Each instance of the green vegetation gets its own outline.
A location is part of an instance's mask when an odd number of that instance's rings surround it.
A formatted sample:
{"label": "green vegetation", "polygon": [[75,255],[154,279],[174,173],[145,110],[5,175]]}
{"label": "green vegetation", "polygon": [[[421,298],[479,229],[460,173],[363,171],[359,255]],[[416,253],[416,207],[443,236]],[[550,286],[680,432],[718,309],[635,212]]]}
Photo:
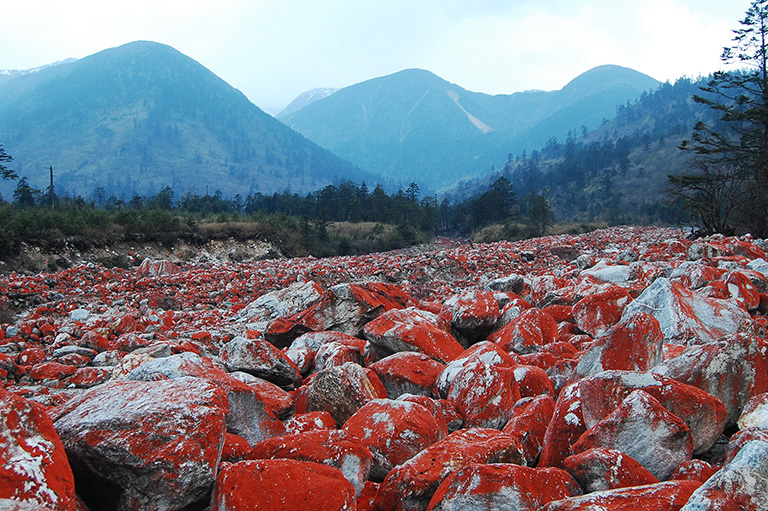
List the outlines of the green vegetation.
{"label": "green vegetation", "polygon": [[721,58],[726,63],[743,65],[745,69],[733,73],[717,72],[701,91],[701,95],[693,96],[696,102],[706,107],[717,116],[715,123],[698,122],[694,128],[691,141],[684,141],[681,146],[696,155],[686,172],[669,176],[673,194],[691,214],[703,235],[717,232],[729,234],[739,231],[747,231],[760,238],[768,235],[768,0],[756,0],[751,3],[740,28],[734,31],[734,46],[725,48]]}

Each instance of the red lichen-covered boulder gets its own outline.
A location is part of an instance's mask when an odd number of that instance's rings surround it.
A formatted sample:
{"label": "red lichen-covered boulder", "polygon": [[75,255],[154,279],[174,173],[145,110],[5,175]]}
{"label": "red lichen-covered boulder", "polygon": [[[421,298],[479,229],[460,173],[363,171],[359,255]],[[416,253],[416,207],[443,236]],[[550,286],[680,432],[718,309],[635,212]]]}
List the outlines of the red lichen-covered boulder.
{"label": "red lichen-covered boulder", "polygon": [[264,340],[236,337],[222,347],[220,356],[228,371],[240,371],[245,372],[282,386],[297,386],[301,384],[302,378],[298,368],[283,352]]}
{"label": "red lichen-covered boulder", "polygon": [[403,394],[397,398],[398,400],[411,402],[419,404],[430,410],[439,424],[440,429],[444,423],[449,433],[457,430],[461,428],[463,424],[463,420],[451,403],[443,399],[435,399],[425,396],[407,394]]}
{"label": "red lichen-covered boulder", "polygon": [[321,371],[313,378],[307,390],[307,411],[327,411],[332,415],[338,427],[342,426],[354,413],[366,403],[372,400],[387,397],[378,392],[366,373],[365,369],[356,364],[349,363]]}
{"label": "red lichen-covered boulder", "polygon": [[677,467],[670,476],[668,480],[690,480],[697,481],[701,483],[705,482],[720,469],[703,460],[697,459],[693,459],[682,463]]}
{"label": "red lichen-covered boulder", "polygon": [[394,468],[380,485],[376,500],[376,509],[382,511],[386,510],[401,511],[425,511],[434,493],[442,481],[457,470],[472,463],[508,463],[521,464],[522,454],[519,444],[515,438],[493,429],[471,428],[456,431],[443,440],[428,447],[406,462]]}
{"label": "red lichen-covered boulder", "polygon": [[619,451],[612,449],[600,447],[587,450],[569,457],[564,462],[565,470],[577,481],[585,493],[608,490],[612,489],[657,483],[660,481],[638,462],[631,457]]}
{"label": "red lichen-covered boulder", "polygon": [[735,301],[747,311],[754,311],[760,306],[759,290],[757,286],[752,282],[747,274],[741,271],[730,271],[721,278],[730,299]]}
{"label": "red lichen-covered boulder", "polygon": [[645,313],[638,313],[623,319],[595,341],[592,345],[580,358],[576,370],[577,374],[584,376],[593,375],[606,370],[614,370],[647,371],[662,361],[662,347],[664,338],[657,320],[652,316]]}
{"label": "red lichen-covered boulder", "polygon": [[187,377],[179,379],[149,382],[137,381],[115,381],[94,388],[72,399],[52,412],[54,425],[66,449],[75,477],[79,495],[94,509],[105,508],[127,510],[160,509],[182,509],[205,498],[213,484],[225,433],[225,419],[228,409],[226,393],[220,387],[198,378]]}
{"label": "red lichen-covered boulder", "polygon": [[737,422],[739,429],[744,430],[748,428],[759,428],[768,430],[768,393],[764,393],[752,397],[747,401]]}
{"label": "red lichen-covered boulder", "polygon": [[[44,507],[65,511],[76,511],[75,480],[62,443],[50,419],[42,406],[10,393],[0,385],[0,499],[10,499],[28,502],[31,506]],[[0,504],[0,509],[5,509],[4,504]]]}
{"label": "red lichen-covered boulder", "polygon": [[307,309],[292,315],[278,318],[271,322],[265,332],[265,338],[277,346],[287,346],[297,337],[307,332],[330,330],[339,331],[354,336],[362,336],[364,325],[387,310],[408,308],[416,305],[415,300],[398,286],[383,283],[369,282],[356,284],[352,283],[344,283],[333,286],[324,293],[320,301]]}
{"label": "red lichen-covered boulder", "polygon": [[347,480],[354,486],[357,496],[361,493],[370,473],[372,465],[372,454],[361,441],[344,431],[336,430],[318,430],[288,436],[272,438],[256,444],[248,454],[246,459],[277,459],[281,458],[320,463],[339,469]]}
{"label": "red lichen-covered boulder", "polygon": [[460,355],[464,350],[461,344],[448,332],[439,326],[440,321],[438,317],[431,313],[414,308],[394,310],[383,313],[365,326],[364,333],[366,338],[382,356],[404,351],[416,351],[427,355],[442,363],[447,363]]}
{"label": "red lichen-covered boulder", "polygon": [[544,394],[554,396],[554,390],[550,379],[545,370],[535,366],[520,365],[514,368],[514,377],[520,390],[521,397],[532,397]]}
{"label": "red lichen-covered boulder", "polygon": [[243,372],[229,373],[231,377],[243,383],[250,389],[254,391],[259,401],[265,404],[270,411],[280,420],[286,419],[294,413],[295,407],[295,403],[292,395],[288,392],[273,383]]}
{"label": "red lichen-covered boulder", "polygon": [[522,312],[519,316],[508,323],[501,329],[489,336],[488,340],[496,343],[506,351],[521,354],[533,353],[539,351],[541,347],[554,341],[558,334],[557,324],[551,316],[540,309],[532,308]]}
{"label": "red lichen-covered boulder", "polygon": [[238,312],[238,321],[245,323],[248,328],[263,332],[267,327],[269,322],[280,317],[293,315],[310,307],[321,299],[323,292],[322,288],[318,283],[311,281],[296,282],[287,287],[264,294],[255,299]]}
{"label": "red lichen-covered boulder", "polygon": [[535,510],[546,503],[581,494],[579,487],[567,472],[554,468],[532,468],[510,464],[471,464],[458,470],[446,478],[437,489],[430,502],[427,511],[448,511],[452,510],[473,511],[485,511],[491,509]]}
{"label": "red lichen-covered boulder", "polygon": [[634,390],[642,390],[653,396],[669,411],[684,421],[691,430],[694,444],[694,455],[704,454],[719,438],[725,427],[727,411],[720,400],[698,388],[652,373],[639,373],[628,371],[607,371],[580,381],[580,390],[583,416],[587,427],[591,427],[608,415]]}
{"label": "red lichen-covered boulder", "polygon": [[250,452],[252,448],[248,441],[237,435],[227,432],[225,435],[224,443],[222,448],[221,461],[226,462],[233,463],[244,460]]}
{"label": "red lichen-covered boulder", "polygon": [[169,260],[160,260],[144,259],[137,270],[138,277],[157,277],[173,275],[180,271],[177,265]]}
{"label": "red lichen-covered boulder", "polygon": [[61,380],[72,375],[77,371],[77,367],[56,362],[45,362],[34,366],[30,369],[29,374],[30,377],[35,380]]}
{"label": "red lichen-covered boulder", "polygon": [[403,394],[425,395],[431,397],[437,395],[435,384],[438,377],[445,368],[445,365],[424,354],[407,351],[393,354],[367,366],[377,374],[385,388],[389,398],[394,399]]}
{"label": "red lichen-covered boulder", "polygon": [[522,398],[515,405],[512,412],[512,416],[501,431],[519,439],[527,465],[533,466],[538,458],[542,448],[547,427],[553,416],[555,407],[555,402],[549,394],[544,394],[534,397]]}
{"label": "red lichen-covered boulder", "polygon": [[695,491],[681,511],[717,510],[760,510],[765,509],[766,502],[765,498],[768,493],[768,443],[760,441],[753,441],[746,444],[732,460],[710,477]]}
{"label": "red lichen-covered boulder", "polygon": [[713,342],[726,335],[742,331],[752,323],[751,316],[741,307],[733,301],[707,297],[690,290],[678,282],[665,278],[658,278],[625,308],[624,315],[628,316],[642,311],[652,315],[658,320],[666,342],[700,344]]}
{"label": "red lichen-covered boulder", "polygon": [[659,480],[666,480],[678,465],[692,458],[693,446],[690,430],[682,420],[668,411],[651,395],[641,390],[637,390],[628,395],[612,413],[585,432],[571,448],[571,454],[577,454],[592,448],[603,447],[617,450],[630,456],[640,463]]}
{"label": "red lichen-covered boulder", "polygon": [[558,396],[552,418],[547,426],[542,445],[538,466],[551,466],[563,469],[563,463],[569,453],[572,446],[587,429],[582,411],[582,402],[579,382],[564,387]]}
{"label": "red lichen-covered boulder", "polygon": [[315,367],[316,357],[325,344],[332,344],[352,347],[361,353],[366,363],[372,363],[375,359],[375,355],[370,344],[363,340],[341,332],[329,331],[321,331],[317,332],[308,332],[293,340],[289,347],[284,351],[285,355],[297,366],[302,375],[306,375],[313,371],[321,369]]}
{"label": "red lichen-covered boulder", "polygon": [[654,372],[699,388],[722,400],[728,410],[727,425],[735,425],[745,405],[750,398],[768,391],[768,373],[765,369],[768,365],[768,340],[744,333],[726,337],[718,342],[705,345],[689,347],[676,357],[654,368]]}
{"label": "red lichen-covered boulder", "polygon": [[66,385],[73,385],[78,388],[88,388],[105,383],[109,380],[112,374],[112,371],[108,369],[99,367],[88,367],[79,368],[71,375],[63,380]]}
{"label": "red lichen-covered boulder", "polygon": [[623,287],[616,285],[610,285],[600,292],[584,297],[573,306],[573,316],[580,330],[594,337],[600,337],[621,320],[624,309],[632,299],[628,291]]}
{"label": "red lichen-covered boulder", "polygon": [[519,362],[517,355],[510,354],[497,345],[489,341],[481,341],[467,349],[458,357],[445,366],[445,368],[438,377],[436,381],[436,387],[440,396],[444,398],[447,396],[451,384],[453,380],[462,370],[465,364],[480,360],[490,365],[508,368],[515,368]]}
{"label": "red lichen-covered boulder", "polygon": [[336,423],[331,414],[325,411],[315,411],[296,414],[286,421],[285,425],[286,429],[286,435],[298,434],[303,432],[319,430],[327,430],[336,428]]}
{"label": "red lichen-covered boulder", "polygon": [[335,342],[331,342],[322,345],[315,354],[314,363],[314,369],[317,371],[330,367],[342,365],[348,362],[354,363],[360,365],[364,365],[365,363],[362,352],[359,348]]}
{"label": "red lichen-covered boulder", "polygon": [[654,484],[602,491],[552,502],[542,507],[537,511],[608,511],[631,510],[654,511],[680,511],[700,484],[694,481],[669,481]]}
{"label": "red lichen-covered boulder", "polygon": [[431,411],[417,403],[387,399],[379,399],[367,403],[345,422],[343,429],[349,436],[358,440],[369,449],[373,457],[370,478],[375,481],[382,481],[392,468],[403,463],[430,445],[445,438],[448,434],[446,424],[435,419]]}
{"label": "red lichen-covered boulder", "polygon": [[275,511],[317,510],[330,511],[346,511],[355,509],[355,489],[338,469],[323,464],[287,459],[268,459],[266,460],[250,460],[224,466],[218,475],[211,503],[211,511],[250,511],[256,509]]}
{"label": "red lichen-covered boulder", "polygon": [[480,359],[475,359],[464,364],[461,369],[453,378],[446,398],[456,409],[463,419],[465,427],[483,427],[501,429],[510,418],[513,406],[521,397],[513,369],[490,364]]}
{"label": "red lichen-covered boulder", "polygon": [[284,433],[284,426],[277,418],[275,413],[288,412],[282,408],[290,404],[285,402],[286,395],[278,397],[275,392],[267,392],[265,387],[255,388],[241,381],[225,371],[208,358],[188,352],[157,359],[150,358],[133,369],[124,377],[129,380],[142,381],[153,381],[166,378],[177,379],[190,376],[210,381],[226,391],[229,407],[227,418],[227,426],[229,431],[242,437],[252,444]]}
{"label": "red lichen-covered boulder", "polygon": [[500,310],[499,305],[492,291],[474,288],[465,290],[447,299],[443,304],[440,316],[451,324],[451,326],[470,342],[483,338],[494,329],[500,316]]}

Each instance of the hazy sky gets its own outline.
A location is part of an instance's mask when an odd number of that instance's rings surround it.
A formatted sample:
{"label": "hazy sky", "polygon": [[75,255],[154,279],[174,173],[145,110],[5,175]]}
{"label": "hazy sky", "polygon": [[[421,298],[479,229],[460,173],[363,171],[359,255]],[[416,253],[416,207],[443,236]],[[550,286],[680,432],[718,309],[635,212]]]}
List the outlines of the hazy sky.
{"label": "hazy sky", "polygon": [[748,0],[266,0],[136,0],[126,1],[84,0],[10,0],[3,5],[0,33],[0,69],[26,69],[70,57],[79,58],[135,40],[151,40],[167,44],[195,59],[247,95],[250,100],[268,112],[276,113],[302,92],[317,87],[342,87],[411,67],[426,69],[471,91],[499,94],[531,89],[557,90],[581,73],[604,63],[630,67],[662,81],[705,74],[723,68],[719,57],[750,4]]}

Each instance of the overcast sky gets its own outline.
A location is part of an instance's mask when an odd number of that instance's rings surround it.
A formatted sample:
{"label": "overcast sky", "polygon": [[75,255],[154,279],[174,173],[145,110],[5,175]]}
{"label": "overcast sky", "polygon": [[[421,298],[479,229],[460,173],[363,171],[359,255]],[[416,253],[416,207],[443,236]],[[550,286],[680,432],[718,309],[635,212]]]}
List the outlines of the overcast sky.
{"label": "overcast sky", "polygon": [[493,94],[510,93],[529,89],[558,90],[581,73],[601,64],[628,66],[662,81],[673,81],[682,76],[696,77],[723,68],[719,57],[750,4],[748,0],[274,0],[141,0],[121,1],[89,0],[10,0],[3,5],[0,35],[0,69],[26,69],[70,57],[79,58],[138,39],[165,43],[192,57],[247,95],[252,102],[271,113],[277,113],[301,92],[317,87],[342,87],[411,67],[426,69],[469,90]]}

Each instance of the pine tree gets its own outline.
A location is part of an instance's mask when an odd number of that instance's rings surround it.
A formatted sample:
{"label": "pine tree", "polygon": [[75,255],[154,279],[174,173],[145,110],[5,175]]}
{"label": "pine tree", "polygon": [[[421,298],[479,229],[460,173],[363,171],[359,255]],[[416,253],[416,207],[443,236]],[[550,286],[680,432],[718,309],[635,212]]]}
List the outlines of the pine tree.
{"label": "pine tree", "polygon": [[[724,63],[741,65],[743,69],[733,72],[718,71],[702,90],[703,94],[694,96],[695,101],[715,111],[719,116],[719,121],[713,126],[700,122],[695,127],[690,141],[684,141],[681,147],[696,154],[690,171],[669,178],[673,196],[682,199],[683,206],[691,212],[705,234],[718,231],[750,230],[755,236],[768,237],[768,0],[754,0],[748,9],[739,29],[734,30],[733,46],[724,48],[721,59]],[[714,192],[720,198],[719,202],[706,202]],[[722,209],[723,204],[735,204],[733,211]],[[732,195],[722,198],[724,190]],[[718,220],[714,223],[710,221],[713,217]]]}

